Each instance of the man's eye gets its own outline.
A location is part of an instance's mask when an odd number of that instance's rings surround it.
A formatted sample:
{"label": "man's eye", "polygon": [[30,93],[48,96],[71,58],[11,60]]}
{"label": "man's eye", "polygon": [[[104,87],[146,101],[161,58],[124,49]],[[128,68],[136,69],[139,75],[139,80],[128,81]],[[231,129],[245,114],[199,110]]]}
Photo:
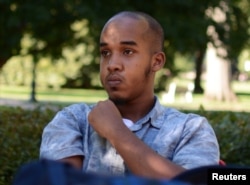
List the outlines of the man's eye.
{"label": "man's eye", "polygon": [[101,51],[101,55],[104,57],[106,57],[110,55],[111,54],[110,51],[106,50],[102,50],[104,51]]}
{"label": "man's eye", "polygon": [[134,53],[133,50],[129,49],[125,49],[127,50],[124,50],[124,54],[126,55],[130,55]]}

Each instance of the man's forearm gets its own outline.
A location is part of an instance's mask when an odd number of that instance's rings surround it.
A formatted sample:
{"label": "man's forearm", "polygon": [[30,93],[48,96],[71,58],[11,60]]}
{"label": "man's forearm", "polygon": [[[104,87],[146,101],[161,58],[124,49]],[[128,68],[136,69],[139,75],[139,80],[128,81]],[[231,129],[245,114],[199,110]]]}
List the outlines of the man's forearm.
{"label": "man's forearm", "polygon": [[144,143],[140,140],[130,131],[130,130],[126,129],[121,132],[116,132],[116,134],[111,136],[114,138],[108,138],[112,144],[116,149],[120,155],[121,155],[130,171],[136,175],[142,176],[150,178],[163,179],[169,179],[177,175],[185,170],[185,169],[180,166],[175,164],[161,156],[154,151]]}

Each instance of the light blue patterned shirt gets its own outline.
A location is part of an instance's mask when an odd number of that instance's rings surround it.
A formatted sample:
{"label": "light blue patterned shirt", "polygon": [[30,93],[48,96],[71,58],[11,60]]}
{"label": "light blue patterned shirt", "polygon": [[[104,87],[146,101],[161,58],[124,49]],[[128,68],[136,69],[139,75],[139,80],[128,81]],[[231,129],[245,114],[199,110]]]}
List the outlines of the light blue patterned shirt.
{"label": "light blue patterned shirt", "polygon": [[[186,114],[169,107],[161,106],[157,98],[156,102],[152,110],[144,117],[128,128],[139,138],[159,154],[177,164],[188,169],[206,165],[218,164],[219,158],[219,149],[217,139],[211,126],[205,118],[194,114]],[[74,104],[59,111],[54,118],[45,128],[42,137],[42,141],[40,151],[40,158],[45,158],[54,160],[58,160],[69,156],[80,155],[84,156],[84,161],[82,171],[87,172],[111,175],[124,175],[129,172],[121,157],[108,141],[98,135],[89,124],[87,117],[94,105],[80,104]]]}

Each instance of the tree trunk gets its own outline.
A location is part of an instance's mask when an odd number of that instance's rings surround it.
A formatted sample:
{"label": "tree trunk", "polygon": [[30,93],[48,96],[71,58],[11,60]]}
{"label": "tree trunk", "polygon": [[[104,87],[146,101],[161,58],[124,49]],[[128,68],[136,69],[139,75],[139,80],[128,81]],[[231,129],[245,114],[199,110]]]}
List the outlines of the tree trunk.
{"label": "tree trunk", "polygon": [[227,21],[228,21],[228,13],[229,9],[227,1],[220,1],[220,7],[216,7],[213,9],[208,9],[207,13],[219,27],[220,29],[223,28],[223,34],[218,34],[218,26],[210,25],[207,30],[207,33],[211,40],[207,45],[207,74],[206,81],[205,97],[209,99],[223,101],[235,101],[237,98],[231,87],[231,80],[232,82],[231,73],[231,63],[229,59],[228,51],[229,45],[228,47],[227,42],[230,36],[229,32],[230,30],[230,26]]}
{"label": "tree trunk", "polygon": [[0,69],[2,69],[2,68],[7,61],[7,59],[5,58],[0,58]]}
{"label": "tree trunk", "polygon": [[204,91],[201,85],[201,79],[202,69],[203,61],[205,53],[205,50],[203,49],[199,49],[201,50],[197,51],[195,58],[195,67],[196,75],[194,81],[194,93],[197,94],[202,94]]}
{"label": "tree trunk", "polygon": [[32,76],[31,89],[30,100],[28,101],[33,102],[37,102],[36,97],[36,75],[37,61],[37,57],[34,57],[33,59],[33,63]]}
{"label": "tree trunk", "polygon": [[232,90],[231,85],[231,68],[230,61],[227,60],[223,57],[219,57],[215,48],[211,45],[208,46],[207,53],[207,63],[206,68],[207,66],[206,82],[205,97],[209,99],[209,100],[230,101],[234,101],[237,99],[235,94]]}

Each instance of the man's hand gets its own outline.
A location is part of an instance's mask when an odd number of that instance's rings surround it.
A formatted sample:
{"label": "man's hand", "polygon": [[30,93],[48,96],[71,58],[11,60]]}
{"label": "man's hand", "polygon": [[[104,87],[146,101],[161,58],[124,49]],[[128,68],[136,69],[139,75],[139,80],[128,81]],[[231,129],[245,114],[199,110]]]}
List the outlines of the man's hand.
{"label": "man's hand", "polygon": [[106,101],[101,101],[97,103],[97,104],[89,114],[88,117],[89,122],[96,132],[101,136],[109,140],[112,136],[112,133],[122,129],[126,129],[126,127],[123,123],[121,115],[117,108],[112,101],[108,100],[104,100]]}

